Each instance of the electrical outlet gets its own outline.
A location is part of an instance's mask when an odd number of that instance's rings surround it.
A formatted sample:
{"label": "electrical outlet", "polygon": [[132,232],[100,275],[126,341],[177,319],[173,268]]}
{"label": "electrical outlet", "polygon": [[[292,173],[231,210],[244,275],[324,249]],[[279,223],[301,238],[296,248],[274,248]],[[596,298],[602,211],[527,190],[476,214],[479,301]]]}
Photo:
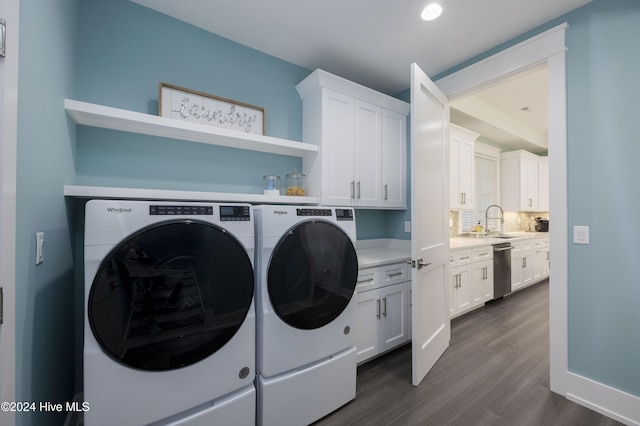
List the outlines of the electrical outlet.
{"label": "electrical outlet", "polygon": [[404,231],[407,232],[411,232],[411,222],[409,221],[405,221],[404,224]]}

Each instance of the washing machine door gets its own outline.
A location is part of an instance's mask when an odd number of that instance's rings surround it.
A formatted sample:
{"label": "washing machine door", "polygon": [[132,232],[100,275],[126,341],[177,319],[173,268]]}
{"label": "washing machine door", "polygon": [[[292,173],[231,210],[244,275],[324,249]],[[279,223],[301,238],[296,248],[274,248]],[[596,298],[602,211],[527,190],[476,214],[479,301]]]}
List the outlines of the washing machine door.
{"label": "washing machine door", "polygon": [[357,255],[351,240],[339,227],[325,221],[310,221],[300,223],[289,231],[276,245],[269,264],[267,281],[268,292],[272,306],[279,317],[288,324],[299,329],[316,329],[330,323],[342,313],[349,303],[355,291],[358,271]]}
{"label": "washing machine door", "polygon": [[102,349],[115,360],[132,368],[154,371],[162,371],[180,368],[197,362],[216,352],[231,339],[242,324],[252,304],[254,280],[252,262],[240,242],[222,229],[209,223],[185,219],[159,223],[144,229],[118,244],[106,257],[100,265],[89,294],[87,312],[92,332]]}

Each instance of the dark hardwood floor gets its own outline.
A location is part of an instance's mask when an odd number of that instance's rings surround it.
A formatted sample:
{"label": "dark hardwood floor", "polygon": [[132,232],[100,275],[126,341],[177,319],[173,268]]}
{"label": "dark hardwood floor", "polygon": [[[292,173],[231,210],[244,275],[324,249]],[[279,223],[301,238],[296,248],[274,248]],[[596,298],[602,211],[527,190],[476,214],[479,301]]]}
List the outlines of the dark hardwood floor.
{"label": "dark hardwood floor", "polygon": [[526,289],[515,293],[465,316],[452,321],[450,346],[420,385],[414,388],[411,383],[411,345],[406,345],[358,368],[356,399],[330,415],[316,422],[316,426],[351,425],[553,425],[619,425],[622,424],[574,403],[549,390],[549,349],[548,280]]}

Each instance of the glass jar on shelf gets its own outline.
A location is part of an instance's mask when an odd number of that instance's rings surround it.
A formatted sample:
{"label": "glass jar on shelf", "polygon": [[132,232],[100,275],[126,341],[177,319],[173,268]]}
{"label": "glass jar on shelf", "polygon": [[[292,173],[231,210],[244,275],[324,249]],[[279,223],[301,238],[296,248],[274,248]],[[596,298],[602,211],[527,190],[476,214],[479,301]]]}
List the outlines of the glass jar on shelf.
{"label": "glass jar on shelf", "polygon": [[263,195],[275,195],[280,196],[280,177],[272,173],[263,177]]}
{"label": "glass jar on shelf", "polygon": [[288,196],[305,196],[306,194],[305,185],[304,181],[305,175],[295,169],[293,172],[286,175],[286,187],[287,185],[286,194]]}

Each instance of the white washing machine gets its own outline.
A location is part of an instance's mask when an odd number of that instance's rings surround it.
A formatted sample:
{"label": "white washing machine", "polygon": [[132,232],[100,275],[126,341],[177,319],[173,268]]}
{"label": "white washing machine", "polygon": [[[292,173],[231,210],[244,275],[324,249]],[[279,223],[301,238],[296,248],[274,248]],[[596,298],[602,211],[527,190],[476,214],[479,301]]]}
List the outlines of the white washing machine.
{"label": "white washing machine", "polygon": [[256,284],[258,425],[306,425],[326,415],[355,398],[356,382],[356,338],[353,328],[356,322],[356,302],[354,296],[358,271],[357,255],[354,246],[356,235],[354,211],[350,208],[304,207],[267,205],[254,207],[256,226]]}
{"label": "white washing machine", "polygon": [[256,400],[255,377],[255,329],[253,256],[255,241],[251,205],[141,201],[91,200],[85,206],[85,252],[84,397],[90,409],[84,413],[84,424],[88,426],[109,425],[156,425],[207,426],[221,424],[254,425]]}

